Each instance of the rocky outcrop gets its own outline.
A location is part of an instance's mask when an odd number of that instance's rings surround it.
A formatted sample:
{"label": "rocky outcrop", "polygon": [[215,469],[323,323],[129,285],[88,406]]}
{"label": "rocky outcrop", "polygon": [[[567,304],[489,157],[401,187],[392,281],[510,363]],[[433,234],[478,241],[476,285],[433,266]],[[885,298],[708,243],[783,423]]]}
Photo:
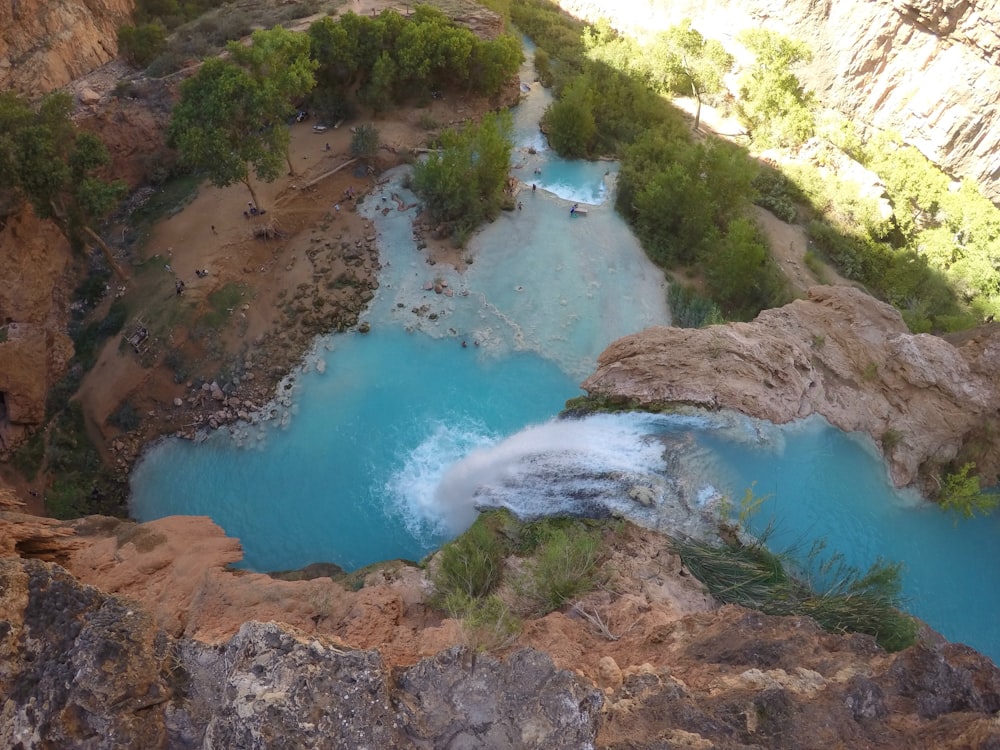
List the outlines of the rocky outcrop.
{"label": "rocky outcrop", "polygon": [[0,696],[0,744],[4,747],[118,748],[273,747],[328,748],[546,747],[573,750],[592,744],[602,703],[600,691],[568,672],[557,669],[546,655],[522,649],[502,661],[458,647],[394,673],[377,652],[348,649],[329,639],[305,635],[283,625],[248,622],[221,648],[188,639],[174,639],[156,626],[153,619],[133,603],[80,584],[60,567],[33,560],[0,557]]}
{"label": "rocky outcrop", "polygon": [[842,430],[866,432],[882,447],[897,487],[918,484],[933,495],[941,468],[952,462],[973,461],[986,484],[996,482],[1000,465],[1000,444],[983,438],[1000,430],[1000,326],[991,325],[965,337],[958,347],[935,335],[911,335],[897,310],[851,287],[813,287],[807,299],[761,313],[753,322],[697,329],[655,328],[614,341],[600,356],[596,372],[582,384],[591,394],[632,401],[645,406],[675,402],[735,410],[781,424],[817,413]]}
{"label": "rocky outcrop", "polygon": [[[274,748],[602,748],[987,747],[999,742],[1000,670],[970,648],[945,643],[929,632],[920,644],[898,654],[885,654],[869,636],[830,635],[805,618],[767,616],[735,606],[716,608],[678,562],[657,533],[629,526],[612,534],[605,567],[618,576],[573,607],[525,622],[522,636],[494,654],[466,646],[458,629],[431,654],[402,658],[389,644],[402,640],[392,632],[420,629],[418,619],[400,619],[398,613],[422,609],[422,595],[413,589],[393,608],[366,592],[390,586],[381,572],[370,575],[357,593],[326,578],[291,582],[206,566],[222,596],[213,597],[210,584],[190,584],[202,592],[186,605],[193,621],[197,611],[239,611],[252,620],[219,630],[223,638],[192,637],[190,629],[162,628],[163,581],[199,577],[192,555],[173,560],[160,552],[179,549],[185,530],[222,560],[239,548],[200,519],[187,519],[183,528],[94,517],[61,524],[73,567],[90,558],[85,548],[114,538],[121,562],[105,565],[107,583],[121,585],[115,567],[144,569],[153,585],[122,597],[82,583],[62,566],[0,551],[0,746],[28,748]],[[383,624],[377,641],[362,647],[344,626],[361,608],[331,609],[317,595],[317,583],[369,603]],[[38,536],[39,530],[0,510],[0,538]],[[270,605],[278,615],[266,623],[253,619]],[[286,621],[300,611],[311,613],[296,626]]]}
{"label": "rocky outcrop", "polygon": [[73,354],[73,344],[65,332],[70,306],[65,298],[72,261],[68,243],[53,224],[39,220],[27,206],[16,215],[0,220],[0,264],[3,268],[4,283],[0,285],[0,456],[22,437],[25,427],[43,422],[47,391],[62,375]]}
{"label": "rocky outcrop", "polygon": [[808,43],[815,61],[802,72],[803,80],[821,99],[856,123],[900,133],[902,137],[951,174],[976,180],[994,201],[1000,200],[1000,112],[995,105],[1000,95],[1000,7],[986,0],[829,0],[728,0],[637,3],[624,4],[608,0],[560,0],[560,5],[581,18],[613,17],[617,26],[639,34],[665,29],[688,17],[706,36],[719,39],[736,52],[735,36],[743,29],[762,26]]}
{"label": "rocky outcrop", "polygon": [[60,87],[113,59],[117,54],[117,28],[130,21],[134,7],[134,0],[66,0],[54,3],[43,0],[12,0],[0,5],[0,90],[14,90],[33,99],[47,92]]}

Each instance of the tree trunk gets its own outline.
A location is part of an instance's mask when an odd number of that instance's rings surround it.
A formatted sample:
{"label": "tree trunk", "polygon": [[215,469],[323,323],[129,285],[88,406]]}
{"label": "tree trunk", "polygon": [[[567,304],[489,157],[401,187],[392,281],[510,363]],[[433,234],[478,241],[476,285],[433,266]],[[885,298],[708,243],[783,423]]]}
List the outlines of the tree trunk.
{"label": "tree trunk", "polygon": [[285,152],[286,161],[288,165],[289,169],[289,176],[293,176],[296,174],[294,168],[290,155],[290,148],[286,147]]}
{"label": "tree trunk", "polygon": [[692,76],[691,83],[692,93],[696,100],[697,105],[696,108],[696,113],[694,125],[694,131],[698,133],[700,122],[700,115],[702,104],[701,95]]}
{"label": "tree trunk", "polygon": [[123,270],[115,259],[112,251],[99,235],[88,226],[83,226],[82,231],[94,241],[99,246],[103,253],[107,262],[118,279],[124,281],[127,277]]}
{"label": "tree trunk", "polygon": [[257,209],[258,213],[262,208],[249,178],[247,177],[242,180],[245,185],[248,189],[250,193],[252,200],[252,205]]}

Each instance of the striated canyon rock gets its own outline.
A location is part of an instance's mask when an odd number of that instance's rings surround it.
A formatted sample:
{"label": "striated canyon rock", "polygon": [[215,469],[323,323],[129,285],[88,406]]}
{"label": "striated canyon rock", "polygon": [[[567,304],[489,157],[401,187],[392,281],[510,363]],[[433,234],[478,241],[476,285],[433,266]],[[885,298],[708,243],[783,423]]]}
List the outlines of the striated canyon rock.
{"label": "striated canyon rock", "polygon": [[64,85],[114,58],[117,54],[117,30],[120,25],[130,22],[135,0],[65,0],[61,2],[46,2],[42,0],[12,0],[0,4],[0,90],[13,90],[33,98]]}
{"label": "striated canyon rock", "polygon": [[995,482],[1000,468],[1000,444],[983,438],[1000,430],[1000,327],[993,324],[963,338],[960,347],[928,334],[912,335],[895,309],[852,287],[813,287],[807,299],[761,313],[753,322],[694,329],[655,327],[613,342],[600,356],[596,372],[582,384],[588,392],[648,405],[678,402],[713,408],[727,408],[781,424],[817,413],[842,430],[867,432],[881,445],[897,487],[922,482],[922,489],[933,492],[936,476],[949,462],[973,460],[986,484]]}

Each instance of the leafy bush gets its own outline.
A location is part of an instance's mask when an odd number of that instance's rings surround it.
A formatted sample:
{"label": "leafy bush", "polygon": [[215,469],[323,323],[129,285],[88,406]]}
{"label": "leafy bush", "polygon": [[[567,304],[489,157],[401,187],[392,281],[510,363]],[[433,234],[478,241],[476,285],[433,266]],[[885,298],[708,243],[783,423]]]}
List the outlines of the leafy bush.
{"label": "leafy bush", "polygon": [[442,151],[429,154],[429,158],[413,167],[413,189],[425,199],[429,212],[435,221],[454,222],[458,229],[467,231],[478,226],[482,221],[495,218],[499,213],[506,183],[512,146],[511,137],[512,122],[509,113],[486,115],[478,126],[470,124],[461,130],[447,130],[441,135]]}
{"label": "leafy bush", "polygon": [[142,24],[138,27],[126,25],[119,28],[118,33],[119,55],[131,65],[138,68],[145,68],[166,49],[166,40],[167,30],[160,22]]}
{"label": "leafy bush", "polygon": [[974,473],[976,463],[970,462],[965,464],[959,469],[946,475],[943,480],[938,498],[939,503],[943,509],[953,512],[964,518],[972,518],[975,514],[990,515],[1000,503],[1000,494],[983,492],[980,488],[979,479]]}
{"label": "leafy bush", "polygon": [[710,299],[700,294],[693,287],[675,283],[670,286],[669,300],[672,322],[676,327],[693,328],[700,328],[725,322],[725,318],[717,305]]}
{"label": "leafy bush", "polygon": [[141,424],[141,417],[139,413],[129,401],[125,401],[109,416],[107,421],[111,425],[116,427],[124,432],[130,432],[139,428]]}

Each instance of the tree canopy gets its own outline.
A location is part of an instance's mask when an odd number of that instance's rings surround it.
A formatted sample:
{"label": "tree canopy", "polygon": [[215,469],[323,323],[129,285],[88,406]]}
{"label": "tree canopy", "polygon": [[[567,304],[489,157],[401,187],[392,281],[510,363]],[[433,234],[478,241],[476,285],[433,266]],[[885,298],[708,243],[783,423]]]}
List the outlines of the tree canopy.
{"label": "tree canopy", "polygon": [[225,60],[214,58],[205,62],[197,74],[182,85],[180,100],[174,109],[168,132],[170,143],[180,151],[182,162],[191,169],[205,172],[214,185],[224,187],[240,181],[247,187],[255,204],[260,205],[251,181],[251,168],[259,180],[272,181],[280,174],[282,157],[288,136],[284,128],[267,126],[268,100],[264,93],[247,71]]}
{"label": "tree canopy", "polygon": [[484,220],[495,218],[501,207],[510,162],[512,121],[510,114],[505,112],[500,114],[487,114],[479,125],[471,124],[460,130],[446,130],[441,137],[441,151],[429,154],[428,159],[414,166],[413,189],[426,200],[428,209],[435,221],[452,222],[466,232]]}
{"label": "tree canopy", "polygon": [[661,91],[694,96],[697,103],[694,128],[699,129],[701,108],[705,95],[721,92],[724,87],[724,77],[733,68],[734,60],[718,41],[705,38],[686,21],[657,35],[649,50],[646,65],[651,82]]}
{"label": "tree canopy", "polygon": [[811,110],[813,97],[805,91],[793,70],[794,66],[811,61],[812,55],[805,44],[763,29],[751,29],[741,33],[738,38],[755,56],[755,62],[745,70],[740,79],[739,97],[737,107],[740,118],[749,129],[754,140],[760,146],[792,146],[803,143],[815,130],[814,116]]}
{"label": "tree canopy", "polygon": [[125,275],[110,250],[93,228],[94,224],[106,216],[126,192],[126,186],[120,181],[109,182],[98,175],[110,161],[106,148],[96,135],[78,130],[71,120],[72,102],[67,93],[48,94],[35,109],[17,94],[0,93],[0,186],[29,201],[39,216],[53,221],[74,246],[81,247],[88,238],[99,245],[113,271],[121,277]]}

